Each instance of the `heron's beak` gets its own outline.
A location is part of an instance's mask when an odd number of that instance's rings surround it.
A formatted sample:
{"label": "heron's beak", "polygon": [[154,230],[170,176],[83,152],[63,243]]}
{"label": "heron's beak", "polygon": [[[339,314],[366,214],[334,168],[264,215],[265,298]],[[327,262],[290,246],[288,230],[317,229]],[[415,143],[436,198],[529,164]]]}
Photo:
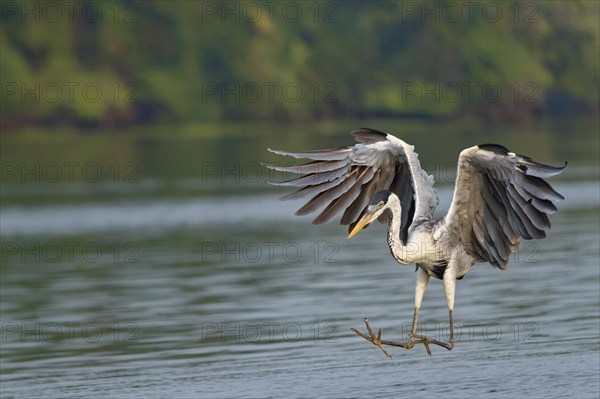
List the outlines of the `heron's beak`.
{"label": "heron's beak", "polygon": [[353,237],[355,235],[367,225],[377,218],[377,213],[367,213],[362,217],[350,233],[349,232],[348,239],[349,239]]}

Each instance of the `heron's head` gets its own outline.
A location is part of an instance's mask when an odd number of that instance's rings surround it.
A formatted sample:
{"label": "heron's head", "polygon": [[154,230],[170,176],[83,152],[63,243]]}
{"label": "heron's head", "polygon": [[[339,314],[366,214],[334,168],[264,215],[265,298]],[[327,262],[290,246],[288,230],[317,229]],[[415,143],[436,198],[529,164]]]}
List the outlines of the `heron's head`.
{"label": "heron's head", "polygon": [[383,190],[376,193],[372,198],[366,209],[365,213],[363,215],[349,234],[348,238],[352,237],[365,227],[376,219],[386,210],[390,207],[391,198],[396,197],[391,191],[387,190]]}

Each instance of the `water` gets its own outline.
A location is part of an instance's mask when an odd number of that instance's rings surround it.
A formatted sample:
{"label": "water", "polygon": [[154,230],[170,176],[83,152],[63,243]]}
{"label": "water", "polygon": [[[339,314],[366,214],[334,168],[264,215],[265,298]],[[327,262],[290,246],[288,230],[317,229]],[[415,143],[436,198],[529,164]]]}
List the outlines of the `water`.
{"label": "water", "polygon": [[[505,272],[480,263],[457,286],[455,313],[458,336],[454,351],[432,346],[431,358],[420,345],[410,351],[391,347],[392,360],[350,331],[353,326],[364,331],[363,316],[388,339],[405,339],[412,319],[415,272],[413,266],[398,266],[389,255],[382,226],[372,226],[349,241],[340,225],[314,226],[292,213],[299,204],[276,201],[280,192],[265,185],[263,179],[212,176],[209,180],[188,170],[194,163],[194,139],[149,144],[123,138],[122,154],[100,158],[94,145],[80,161],[97,161],[111,178],[94,183],[80,179],[16,181],[13,175],[3,184],[1,228],[1,397],[50,397],[398,397],[598,397],[600,365],[599,191],[597,157],[555,142],[552,134],[544,145],[527,147],[531,156],[543,152],[542,160],[570,160],[568,172],[554,184],[566,198],[551,219],[553,227],[546,240],[525,242]],[[441,339],[447,338],[447,311],[441,281],[431,280],[421,312],[421,331]],[[274,137],[263,137],[247,151],[238,147],[208,156],[200,167],[220,165],[221,159],[243,159],[246,165],[261,158]],[[31,150],[41,144],[16,140],[3,143],[3,168],[13,159],[32,159]],[[65,138],[67,149],[47,156],[41,149],[36,156],[59,163],[74,159],[68,148],[104,138]],[[121,172],[131,160],[140,168],[131,185],[113,177],[110,166],[117,161]],[[309,144],[282,143],[298,149],[340,143],[346,136],[308,137]],[[448,207],[453,186],[442,178],[439,187],[442,213]],[[434,144],[418,146],[425,162],[435,158]],[[478,141],[518,141],[511,135]],[[454,144],[458,147],[473,144],[470,137]],[[208,148],[229,148],[218,141]],[[181,160],[169,152],[178,149]]]}

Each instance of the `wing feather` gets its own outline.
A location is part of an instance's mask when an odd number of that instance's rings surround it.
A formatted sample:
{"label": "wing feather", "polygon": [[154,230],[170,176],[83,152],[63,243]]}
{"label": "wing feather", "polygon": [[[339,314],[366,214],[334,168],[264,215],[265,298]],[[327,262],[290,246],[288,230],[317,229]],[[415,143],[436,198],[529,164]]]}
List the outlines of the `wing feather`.
{"label": "wing feather", "polygon": [[550,228],[550,222],[548,218],[545,213],[541,212],[535,208],[532,204],[531,198],[527,199],[523,198],[513,184],[509,184],[508,187],[509,192],[512,198],[514,198],[518,205],[525,215],[531,222],[534,227],[539,231],[543,231]]}
{"label": "wing feather", "polygon": [[342,176],[336,179],[329,182],[316,185],[311,185],[303,187],[296,191],[280,198],[280,200],[288,200],[297,199],[312,195],[316,195],[320,193],[336,186],[343,182],[346,175],[342,175]]}
{"label": "wing feather", "polygon": [[374,169],[362,167],[358,170],[361,170],[356,180],[350,188],[334,201],[333,200],[313,222],[315,224],[327,223],[334,219],[340,211],[347,208],[360,194],[363,183],[369,181],[375,173]]}
{"label": "wing feather", "polygon": [[369,203],[369,201],[375,192],[375,187],[379,186],[379,177],[382,173],[377,172],[373,178],[361,188],[362,195],[359,195],[345,211],[342,217],[341,224],[349,224],[354,221],[359,219],[363,211]]}
{"label": "wing feather", "polygon": [[280,166],[276,164],[262,164],[271,169],[275,170],[289,173],[289,172],[297,174],[306,174],[326,172],[335,170],[340,168],[346,165],[346,160],[341,160],[339,161],[318,161],[312,162],[302,165],[296,165]]}
{"label": "wing feather", "polygon": [[322,192],[314,197],[298,210],[295,214],[298,215],[304,215],[309,214],[324,206],[328,203],[335,200],[353,185],[355,181],[355,175],[356,169],[348,175],[341,183],[327,190]]}
{"label": "wing feather", "polygon": [[506,269],[511,252],[518,250],[520,239],[544,238],[551,225],[548,216],[556,211],[555,202],[565,199],[542,178],[560,174],[566,167],[554,167],[535,162],[530,158],[512,153],[502,146],[488,144],[469,148],[461,152],[458,163],[458,171],[453,199],[450,209],[444,220],[446,228],[450,236],[455,237],[466,246],[467,252],[477,259],[487,261],[499,268]]}
{"label": "wing feather", "polygon": [[315,160],[325,160],[323,161],[341,160],[345,159],[352,148],[340,148],[334,149],[320,150],[301,152],[287,152],[278,150],[274,150],[269,148],[268,151],[276,154],[286,156],[290,156],[299,159],[303,158]]}
{"label": "wing feather", "polygon": [[512,246],[519,243],[519,237],[510,223],[508,219],[508,215],[500,197],[493,185],[489,181],[489,177],[483,174],[484,180],[488,182],[482,186],[486,190],[482,191],[483,199],[487,206],[489,211],[496,219],[505,236]]}
{"label": "wing feather", "polygon": [[274,183],[270,184],[281,186],[297,186],[316,185],[334,180],[347,173],[349,168],[347,166],[341,168],[325,172],[319,173],[313,173],[294,179],[282,182]]}
{"label": "wing feather", "polygon": [[303,174],[294,179],[272,184],[284,186],[305,186],[281,199],[294,199],[313,196],[310,200],[295,213],[303,215],[324,207],[323,211],[312,221],[316,224],[330,222],[343,211],[341,223],[352,227],[364,212],[373,195],[379,191],[386,189],[393,191],[400,198],[403,210],[401,239],[406,240],[408,229],[414,220],[421,218],[431,218],[438,202],[437,194],[433,187],[433,178],[422,169],[413,147],[392,135],[368,128],[362,128],[351,132],[358,144],[343,148],[301,152],[288,152],[268,149],[275,154],[308,159],[312,162],[296,166],[281,166],[273,164],[263,164],[268,168],[285,172]]}
{"label": "wing feather", "polygon": [[522,207],[515,198],[511,195],[509,189],[509,193],[508,197],[510,205],[522,224],[527,234],[522,237],[528,239],[539,238],[545,238],[545,233],[534,226],[532,222],[526,214]]}

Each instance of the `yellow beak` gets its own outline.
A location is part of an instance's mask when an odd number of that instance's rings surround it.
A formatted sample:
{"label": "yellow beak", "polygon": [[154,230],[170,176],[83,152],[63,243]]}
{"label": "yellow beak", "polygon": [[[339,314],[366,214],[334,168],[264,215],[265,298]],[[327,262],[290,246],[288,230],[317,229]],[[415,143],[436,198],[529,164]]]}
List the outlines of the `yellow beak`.
{"label": "yellow beak", "polygon": [[373,221],[377,216],[375,213],[368,213],[363,216],[349,234],[348,239],[352,238],[355,235],[367,225]]}

